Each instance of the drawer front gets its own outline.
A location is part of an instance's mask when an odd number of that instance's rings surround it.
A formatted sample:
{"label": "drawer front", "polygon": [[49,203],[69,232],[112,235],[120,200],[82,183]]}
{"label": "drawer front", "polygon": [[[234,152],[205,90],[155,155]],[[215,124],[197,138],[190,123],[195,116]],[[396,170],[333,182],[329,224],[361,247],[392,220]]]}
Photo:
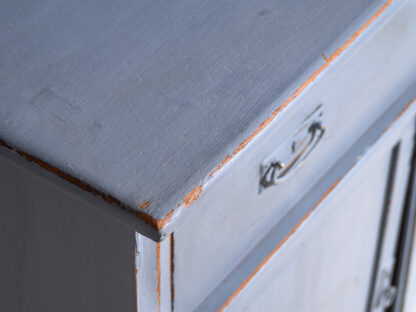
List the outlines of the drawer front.
{"label": "drawer front", "polygon": [[[383,222],[384,239],[383,246],[390,246],[389,250],[394,253],[397,234],[403,209],[413,147],[414,123],[415,117],[414,108],[412,113],[405,117],[380,139],[332,190],[324,196],[319,205],[312,209],[307,217],[285,241],[268,256],[266,260],[253,270],[256,274],[250,274],[243,288],[238,288],[220,310],[235,311],[258,311],[260,306],[263,311],[365,311],[369,293],[382,221],[383,212],[388,210],[387,222]],[[391,262],[391,254],[380,257]],[[375,289],[375,298],[380,293],[381,289]]]}
{"label": "drawer front", "polygon": [[[276,223],[284,217],[290,210],[374,122],[399,96],[416,77],[416,40],[415,1],[408,1],[395,4],[385,12],[351,45],[304,90],[293,101],[267,128],[240,153],[222,169],[216,172],[192,206],[187,217],[174,233],[174,271],[175,305],[179,311],[191,311],[218,285]],[[321,120],[326,128],[325,134],[301,167],[282,183],[267,188],[259,193],[260,165],[283,144],[294,135],[308,117],[318,106],[322,113]],[[277,102],[284,103],[284,99]]]}

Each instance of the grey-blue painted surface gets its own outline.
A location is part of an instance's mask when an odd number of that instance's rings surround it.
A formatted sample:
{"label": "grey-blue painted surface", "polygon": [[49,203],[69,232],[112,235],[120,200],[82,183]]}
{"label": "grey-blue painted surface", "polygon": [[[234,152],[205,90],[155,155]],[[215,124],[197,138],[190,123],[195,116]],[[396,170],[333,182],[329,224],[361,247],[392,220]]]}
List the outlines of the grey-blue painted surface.
{"label": "grey-blue painted surface", "polygon": [[[315,82],[297,98],[287,110],[277,118],[275,123],[267,129],[231,163],[217,175],[218,179],[210,181],[205,188],[209,190],[203,193],[190,209],[186,220],[174,230],[175,242],[175,305],[179,311],[192,311],[199,303],[199,299],[214,290],[263,238],[275,226],[290,231],[295,224],[289,224],[285,216],[292,213],[300,199],[319,184],[321,195],[331,184],[320,185],[329,171],[386,110],[390,108],[395,102],[416,79],[416,46],[415,1],[406,1],[397,6],[378,21]],[[292,137],[307,115],[314,110],[320,102],[323,106],[323,123],[327,129],[325,135],[300,169],[284,182],[258,193],[260,164],[288,137]],[[389,111],[388,117],[393,120],[410,99],[403,99],[395,111]],[[305,202],[305,208],[313,206],[318,199],[310,199]],[[349,161],[355,161],[354,156],[348,155]],[[216,292],[214,296],[220,302],[220,296]],[[302,218],[305,210],[296,216]]]}
{"label": "grey-blue painted surface", "polygon": [[[411,139],[414,129],[412,122],[415,117],[416,108],[414,103],[407,113],[407,117],[393,122],[403,109],[416,95],[416,84],[413,84],[355,143],[329,170],[322,178],[313,185],[307,194],[301,198],[295,198],[296,203],[286,215],[259,241],[232,271],[224,278],[199,307],[198,311],[216,311],[250,275],[279,244],[297,225],[302,219],[321,199],[332,186],[336,185],[345,198],[353,197],[354,191],[346,193],[342,185],[338,186],[341,181],[348,180],[347,176],[354,170],[360,174],[360,170],[356,169],[362,159],[368,157],[369,152],[374,154],[374,150],[382,148],[389,150],[402,139],[406,138],[402,145],[402,154],[403,158],[400,162],[405,171],[397,183],[397,196],[403,197],[405,193],[409,164],[410,152],[412,145]],[[387,129],[391,129],[391,125],[397,129],[382,135]],[[367,193],[374,197],[375,190],[370,188]],[[297,269],[301,270],[305,266],[299,265]],[[297,259],[299,255],[293,255],[293,260]],[[357,219],[361,219],[363,215],[357,215]],[[304,223],[314,223],[308,219]],[[352,234],[346,231],[346,237]],[[339,244],[340,250],[343,249],[343,245]],[[367,229],[369,235],[373,233]],[[292,245],[294,240],[296,245],[296,239],[292,239]],[[368,277],[372,274],[369,270]],[[287,288],[290,293],[292,288]],[[310,258],[306,257],[306,263]],[[320,210],[319,206],[315,210]],[[222,250],[221,254],[226,253]],[[288,243],[287,241],[282,248]]]}
{"label": "grey-blue painted surface", "polygon": [[28,1],[2,0],[0,7],[0,137],[15,147],[38,157],[135,209],[144,201],[152,202],[146,212],[156,219],[162,218],[181,203],[188,192],[207,179],[208,174],[275,109],[281,104],[275,101],[300,77],[310,75],[305,71],[325,62],[321,54],[336,43],[344,42],[361,24],[353,23],[359,16],[368,18],[384,2],[375,0],[327,1],[253,1],[130,1],[68,1],[58,0]]}

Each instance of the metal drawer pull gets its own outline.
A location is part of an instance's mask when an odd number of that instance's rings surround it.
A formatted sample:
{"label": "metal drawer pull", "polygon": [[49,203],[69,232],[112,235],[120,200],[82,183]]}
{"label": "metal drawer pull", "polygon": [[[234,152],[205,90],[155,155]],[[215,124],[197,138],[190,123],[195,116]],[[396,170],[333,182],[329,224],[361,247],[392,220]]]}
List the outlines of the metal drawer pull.
{"label": "metal drawer pull", "polygon": [[297,142],[293,141],[291,148],[291,151],[294,156],[287,164],[281,161],[272,161],[264,167],[262,171],[263,173],[260,182],[260,184],[263,189],[283,181],[291,176],[303,163],[316,146],[323,136],[325,132],[325,128],[319,120],[310,125],[307,132],[308,136]]}

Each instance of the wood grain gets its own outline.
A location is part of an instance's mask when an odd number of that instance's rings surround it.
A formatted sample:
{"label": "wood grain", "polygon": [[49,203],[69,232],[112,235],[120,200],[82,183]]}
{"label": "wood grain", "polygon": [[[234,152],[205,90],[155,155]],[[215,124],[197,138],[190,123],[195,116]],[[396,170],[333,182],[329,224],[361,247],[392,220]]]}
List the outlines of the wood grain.
{"label": "wood grain", "polygon": [[0,22],[5,26],[0,29],[1,54],[0,91],[0,137],[14,147],[47,163],[97,191],[116,199],[132,210],[139,211],[141,202],[151,202],[146,211],[137,213],[155,226],[179,219],[166,217],[178,206],[187,206],[187,194],[206,181],[213,170],[234,151],[238,151],[258,128],[281,104],[275,103],[276,99],[313,64],[323,62],[322,54],[362,13],[381,5],[382,1],[370,0],[302,2],[295,6],[288,0],[270,1],[184,1],[172,3],[157,1],[61,1],[44,0],[22,5],[19,1],[5,0],[0,5]]}

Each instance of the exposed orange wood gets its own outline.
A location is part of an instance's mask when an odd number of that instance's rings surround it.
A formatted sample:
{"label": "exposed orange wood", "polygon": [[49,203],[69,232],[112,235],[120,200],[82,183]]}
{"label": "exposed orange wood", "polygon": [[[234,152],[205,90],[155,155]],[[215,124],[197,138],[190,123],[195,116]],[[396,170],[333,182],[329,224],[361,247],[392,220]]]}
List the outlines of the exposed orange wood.
{"label": "exposed orange wood", "polygon": [[[289,98],[284,101],[269,117],[260,124],[256,130],[242,142],[238,145],[236,149],[234,150],[233,155],[237,155],[241,151],[262,131],[268,126],[281,111],[297,98],[299,94],[303,91],[332,63],[364,32],[391,4],[394,0],[390,0],[385,2],[381,8],[368,20],[340,47],[328,58],[324,57],[327,61],[311,75],[309,76],[307,80],[302,83],[299,88],[294,91]],[[220,170],[222,166],[218,166],[213,172]],[[231,159],[228,155],[223,161],[227,158],[227,162]]]}
{"label": "exposed orange wood", "polygon": [[303,217],[279,243],[254,270],[233,293],[225,302],[218,311],[223,311],[239,294],[248,284],[254,277],[269,261],[276,253],[286,242],[301,226],[309,217],[312,213],[319,205],[332,191],[339,183],[343,179],[341,178],[332,184],[318,201]]}
{"label": "exposed orange wood", "polygon": [[[282,103],[267,119],[263,121],[253,133],[237,146],[232,155],[227,155],[221,163],[211,172],[210,177],[219,170],[237,154],[245,148],[249,142],[270,124],[273,119],[301,93],[305,89],[339,56],[362,34],[366,28],[372,24],[391,4],[394,0],[389,0],[363,25],[340,47],[327,59],[327,61],[293,92],[291,96]],[[106,201],[115,205],[127,211],[148,224],[155,229],[159,230],[165,227],[170,218],[175,210],[171,210],[163,219],[156,220],[151,216],[143,212],[136,211],[128,207],[115,198],[107,194],[100,192],[89,185],[49,164],[41,160],[22,151],[17,150],[13,148],[4,141],[0,139],[0,145],[17,152],[22,157],[57,175],[82,189],[102,198]],[[199,185],[186,195],[182,203],[188,208],[194,201],[198,199],[203,187],[202,185]]]}
{"label": "exposed orange wood", "polygon": [[198,199],[202,191],[202,185],[198,185],[197,187],[193,189],[190,193],[189,192],[185,198],[184,197],[183,204],[187,207],[189,207],[194,201]]}
{"label": "exposed orange wood", "polygon": [[163,219],[160,219],[156,221],[156,226],[154,227],[158,230],[163,229],[166,225],[167,223],[170,219],[174,212],[174,209],[173,209],[168,213],[167,213]]}
{"label": "exposed orange wood", "polygon": [[141,209],[145,209],[149,207],[151,203],[149,202],[151,201],[145,201],[141,203],[140,202],[139,206]]}
{"label": "exposed orange wood", "polygon": [[40,159],[29,154],[14,148],[3,140],[0,138],[0,145],[10,150],[16,152],[20,156],[30,162],[34,163],[40,167],[48,171],[53,173],[63,179],[67,181],[92,194],[101,198],[108,203],[113,204],[135,216],[143,221],[155,229],[159,230],[158,225],[158,220],[156,220],[151,216],[143,212],[133,210],[125,205],[117,199],[107,194],[98,191],[89,185],[74,177],[47,163]]}
{"label": "exposed orange wood", "polygon": [[232,155],[228,155],[221,163],[221,164],[216,167],[210,174],[210,176],[212,176],[219,170],[224,166],[231,160],[233,156]]}
{"label": "exposed orange wood", "polygon": [[[247,278],[243,282],[233,293],[225,302],[218,311],[223,311],[238,295],[273,256],[299,228],[309,217],[314,210],[318,207],[327,196],[331,193],[344,177],[355,165],[355,163],[347,172],[345,175],[340,178],[330,186],[316,203],[313,208],[308,211],[307,213],[289,233],[279,243],[266,257]],[[399,113],[389,125],[384,129],[383,134],[394,125],[397,121],[409,108],[416,100],[416,96],[414,96]]]}

